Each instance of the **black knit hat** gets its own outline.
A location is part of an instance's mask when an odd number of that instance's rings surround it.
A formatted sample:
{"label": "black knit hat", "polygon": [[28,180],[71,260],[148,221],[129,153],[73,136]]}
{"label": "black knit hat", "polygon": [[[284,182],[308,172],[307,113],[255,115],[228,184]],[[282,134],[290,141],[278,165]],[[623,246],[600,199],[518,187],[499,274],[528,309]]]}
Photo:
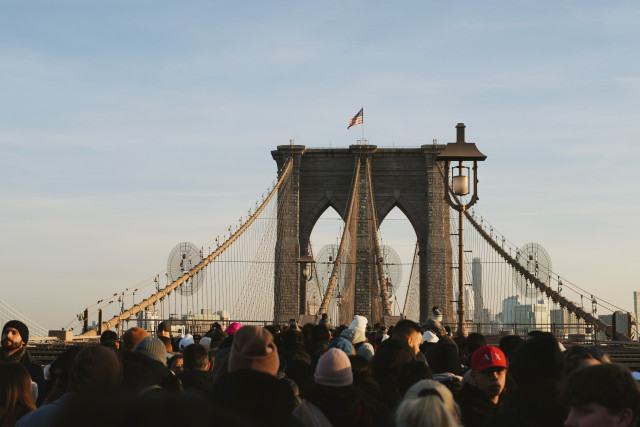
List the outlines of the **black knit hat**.
{"label": "black knit hat", "polygon": [[12,328],[16,329],[19,333],[21,337],[24,344],[28,343],[29,337],[29,330],[26,324],[18,320],[9,320],[3,327],[2,332],[3,336],[7,328]]}

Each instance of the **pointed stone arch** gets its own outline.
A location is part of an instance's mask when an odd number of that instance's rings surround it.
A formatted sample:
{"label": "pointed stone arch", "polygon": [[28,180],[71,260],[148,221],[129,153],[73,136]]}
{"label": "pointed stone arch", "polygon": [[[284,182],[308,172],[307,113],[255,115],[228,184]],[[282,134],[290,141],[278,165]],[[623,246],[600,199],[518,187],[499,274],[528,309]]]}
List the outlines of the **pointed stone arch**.
{"label": "pointed stone arch", "polygon": [[282,191],[285,202],[279,209],[278,216],[279,228],[294,231],[294,235],[278,236],[279,263],[276,267],[276,295],[280,301],[274,314],[276,321],[285,321],[293,317],[297,317],[304,312],[306,291],[296,262],[300,255],[306,253],[308,240],[315,224],[324,211],[331,205],[344,218],[351,190],[356,160],[365,149],[370,156],[372,190],[378,225],[394,207],[398,207],[407,217],[415,230],[419,246],[420,268],[420,317],[423,322],[430,316],[432,306],[436,305],[443,308],[445,321],[453,322],[455,314],[450,300],[452,295],[451,250],[449,231],[449,209],[444,200],[444,181],[434,157],[445,148],[438,145],[425,145],[419,148],[391,148],[379,149],[375,146],[352,146],[347,149],[308,149],[304,146],[284,145],[271,152],[279,168],[292,156],[294,159],[291,184]]}

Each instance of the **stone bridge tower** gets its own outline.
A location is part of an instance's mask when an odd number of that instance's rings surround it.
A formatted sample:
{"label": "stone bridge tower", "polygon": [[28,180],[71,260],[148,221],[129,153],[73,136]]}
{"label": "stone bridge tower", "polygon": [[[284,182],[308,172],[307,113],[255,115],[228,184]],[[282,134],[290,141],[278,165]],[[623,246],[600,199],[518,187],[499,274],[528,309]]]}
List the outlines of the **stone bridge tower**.
{"label": "stone bridge tower", "polygon": [[[449,208],[444,199],[444,177],[434,157],[445,148],[439,145],[424,145],[419,148],[378,148],[372,145],[355,145],[342,149],[309,149],[301,145],[284,145],[271,152],[279,170],[293,156],[292,176],[278,194],[278,236],[275,271],[276,279],[274,321],[285,322],[304,313],[306,305],[306,287],[297,262],[301,254],[306,254],[309,240],[315,223],[330,205],[344,217],[349,200],[357,156],[370,156],[372,190],[378,226],[396,205],[407,217],[415,232],[419,247],[420,307],[420,322],[431,316],[431,306],[442,307],[445,323],[455,322],[451,266],[452,252],[450,243]],[[356,287],[361,296],[367,292]],[[368,319],[372,323],[381,319]]]}

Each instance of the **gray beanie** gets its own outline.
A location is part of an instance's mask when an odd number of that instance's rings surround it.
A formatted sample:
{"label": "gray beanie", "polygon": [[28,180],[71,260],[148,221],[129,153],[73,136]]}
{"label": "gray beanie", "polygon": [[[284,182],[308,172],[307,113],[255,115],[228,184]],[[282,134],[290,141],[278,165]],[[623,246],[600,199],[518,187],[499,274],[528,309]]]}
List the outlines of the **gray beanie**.
{"label": "gray beanie", "polygon": [[160,339],[156,337],[148,336],[140,341],[134,348],[134,353],[139,353],[144,355],[152,359],[160,362],[165,366],[167,362],[166,353],[166,346]]}

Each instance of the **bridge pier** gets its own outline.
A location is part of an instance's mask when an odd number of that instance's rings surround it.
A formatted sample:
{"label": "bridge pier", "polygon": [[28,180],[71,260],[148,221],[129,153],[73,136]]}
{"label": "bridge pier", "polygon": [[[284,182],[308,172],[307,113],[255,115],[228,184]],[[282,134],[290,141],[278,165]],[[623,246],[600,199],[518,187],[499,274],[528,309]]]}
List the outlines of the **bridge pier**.
{"label": "bridge pier", "polygon": [[298,319],[299,315],[304,313],[306,302],[306,282],[301,279],[301,273],[298,261],[301,253],[301,248],[299,236],[299,216],[300,172],[301,160],[305,150],[305,146],[288,145],[290,146],[278,146],[278,152],[283,154],[278,164],[280,171],[289,157],[293,157],[293,165],[290,176],[281,186],[278,193],[277,213],[278,217],[277,226],[277,236],[275,260],[274,321],[280,324],[286,323],[291,319]]}
{"label": "bridge pier", "polygon": [[[274,319],[280,323],[304,314],[306,294],[305,280],[301,275],[297,261],[301,254],[306,254],[308,241],[315,224],[324,211],[331,206],[346,220],[355,164],[358,157],[363,157],[370,162],[372,192],[374,200],[376,222],[378,227],[389,212],[396,206],[405,214],[415,230],[419,247],[420,301],[420,318],[413,320],[424,321],[431,316],[431,308],[436,305],[442,309],[446,324],[455,323],[455,312],[453,308],[452,259],[449,230],[449,208],[444,201],[444,177],[434,157],[445,147],[431,144],[416,148],[389,148],[379,149],[375,146],[352,145],[347,149],[311,149],[298,145],[281,145],[271,153],[280,170],[292,155],[294,162],[290,181],[278,192],[278,241],[276,250]],[[359,193],[356,235],[356,272],[352,276],[356,295],[350,312],[367,316],[370,322],[377,322],[376,302],[380,299],[375,262],[369,218],[365,217],[368,196]]]}

